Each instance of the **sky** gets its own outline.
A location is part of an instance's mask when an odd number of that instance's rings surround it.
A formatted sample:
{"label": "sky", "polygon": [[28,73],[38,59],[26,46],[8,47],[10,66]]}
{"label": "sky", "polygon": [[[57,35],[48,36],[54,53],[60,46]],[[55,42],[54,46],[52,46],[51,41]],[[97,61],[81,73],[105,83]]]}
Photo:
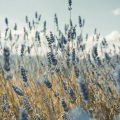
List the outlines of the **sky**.
{"label": "sky", "polygon": [[[11,24],[15,22],[19,23],[18,24],[18,26],[24,24],[25,20],[25,16],[27,15],[31,17],[31,19],[35,17],[34,16],[35,11],[42,15],[42,21],[46,20],[49,28],[53,28],[54,24],[53,22],[54,18],[54,15],[56,12],[59,20],[59,25],[62,26],[66,23],[70,22],[69,21],[68,1],[69,0],[0,0],[0,27],[1,29],[4,24],[5,26],[4,21],[5,17],[8,17]],[[120,9],[120,0],[73,0],[72,7],[72,15],[73,23],[76,24],[78,23],[78,17],[79,15],[86,20],[85,31],[91,34],[93,32],[94,28],[97,28],[103,35],[108,34],[113,31],[120,31],[120,12],[120,10],[118,15],[116,15],[112,12],[117,9]]]}
{"label": "sky", "polygon": [[[69,23],[69,17],[68,4],[68,0],[0,0],[0,29],[2,32],[5,28],[5,17],[7,17],[12,28],[16,22],[18,25],[18,29],[21,31],[25,24],[25,16],[27,15],[31,21],[33,19],[35,15],[34,15],[36,11],[40,14],[41,14],[41,26],[43,26],[43,23],[45,19],[47,22],[47,28],[51,30],[54,30],[54,14],[56,13],[58,17],[58,20],[60,29],[63,29],[65,23]],[[93,34],[95,27],[101,34],[101,35],[106,37],[111,40],[116,39],[120,37],[120,0],[72,0],[72,18],[73,24],[78,24],[78,16],[80,16],[85,19],[86,22],[83,31],[88,34],[91,35]]]}

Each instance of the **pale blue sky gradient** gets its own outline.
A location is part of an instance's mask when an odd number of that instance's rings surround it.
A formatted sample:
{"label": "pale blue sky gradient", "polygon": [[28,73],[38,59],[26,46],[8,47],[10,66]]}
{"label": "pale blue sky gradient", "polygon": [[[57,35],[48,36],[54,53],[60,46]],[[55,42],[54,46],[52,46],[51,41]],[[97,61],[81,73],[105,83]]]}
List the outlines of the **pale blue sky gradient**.
{"label": "pale blue sky gradient", "polygon": [[[60,28],[61,28],[65,25],[64,24],[69,22],[69,21],[68,0],[0,0],[0,29],[3,29],[5,25],[4,21],[5,17],[8,17],[9,21],[9,23],[13,24],[14,22],[18,23],[18,27],[23,25],[25,22],[25,16],[28,15],[31,19],[35,17],[34,16],[35,11],[42,15],[41,25],[45,19],[47,22],[47,28],[52,29],[53,29],[54,25],[54,14],[57,13]],[[74,24],[78,24],[78,18],[79,14],[82,18],[85,18],[86,22],[84,30],[87,33],[92,34],[94,30],[94,28],[97,28],[100,33],[104,35],[108,34],[113,31],[120,31],[120,16],[116,16],[111,12],[114,10],[118,8],[120,8],[120,0],[72,0],[73,2],[72,9],[72,16],[73,22]]]}

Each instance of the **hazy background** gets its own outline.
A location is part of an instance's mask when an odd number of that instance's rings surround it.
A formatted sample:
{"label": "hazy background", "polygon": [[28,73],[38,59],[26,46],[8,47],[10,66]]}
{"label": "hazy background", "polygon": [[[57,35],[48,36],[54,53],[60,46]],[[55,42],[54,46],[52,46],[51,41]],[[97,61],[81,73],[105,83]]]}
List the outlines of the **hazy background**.
{"label": "hazy background", "polygon": [[[47,22],[47,28],[50,30],[54,30],[54,14],[57,13],[59,25],[60,29],[63,29],[65,23],[69,23],[69,21],[68,0],[0,0],[0,29],[2,33],[4,32],[5,28],[5,17],[9,18],[9,23],[11,28],[15,26],[14,25],[16,22],[18,25],[18,31],[22,31],[25,24],[25,16],[28,15],[30,20],[32,20],[36,11],[40,14],[42,15],[41,18],[41,26],[43,26],[43,23],[45,19]],[[105,36],[110,42],[115,43],[120,37],[120,0],[72,0],[73,4],[72,5],[72,16],[73,24],[78,24],[78,18],[79,14],[82,18],[84,18],[86,22],[85,27],[83,31],[89,34],[90,39],[94,31],[94,27],[95,29],[96,27],[101,34],[101,36]]]}

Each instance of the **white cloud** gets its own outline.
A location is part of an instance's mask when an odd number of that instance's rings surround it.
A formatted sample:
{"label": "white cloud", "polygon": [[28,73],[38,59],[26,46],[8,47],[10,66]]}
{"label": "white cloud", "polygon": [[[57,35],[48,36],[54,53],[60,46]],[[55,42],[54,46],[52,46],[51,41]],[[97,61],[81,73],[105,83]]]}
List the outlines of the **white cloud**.
{"label": "white cloud", "polygon": [[[103,57],[102,56],[100,47],[101,41],[104,39],[102,38],[106,38],[106,40],[108,44],[108,48],[107,49],[103,49],[103,51],[109,52],[111,49],[113,53],[113,43],[116,47],[116,52],[118,52],[119,48],[118,50],[118,46],[120,46],[120,40],[119,42],[120,38],[120,32],[116,30],[115,30],[110,33],[104,36],[101,35],[99,38],[99,41],[96,41],[96,36],[95,36],[96,35],[90,35],[87,42],[86,43],[86,50],[87,52],[92,50],[92,47],[96,44],[98,44],[98,50],[99,56]],[[94,36],[95,39],[93,42],[93,36]]]}
{"label": "white cloud", "polygon": [[120,8],[113,10],[113,14],[118,16],[119,14],[120,16]]}
{"label": "white cloud", "polygon": [[106,39],[109,46],[109,51],[111,49],[113,52],[113,43],[116,47],[116,51],[118,54],[119,50],[118,47],[120,47],[120,32],[116,30],[114,31],[113,31],[109,34],[105,36]]}
{"label": "white cloud", "polygon": [[120,38],[120,32],[116,31],[112,31],[110,34],[106,35],[107,36],[105,38],[109,41],[114,41],[114,42],[119,40]]}

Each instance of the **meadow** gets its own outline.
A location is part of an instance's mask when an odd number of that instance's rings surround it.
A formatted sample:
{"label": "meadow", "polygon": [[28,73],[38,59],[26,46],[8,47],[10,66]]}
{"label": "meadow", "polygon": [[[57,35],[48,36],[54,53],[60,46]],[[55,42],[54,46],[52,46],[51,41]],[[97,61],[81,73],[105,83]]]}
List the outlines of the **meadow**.
{"label": "meadow", "polygon": [[95,29],[93,34],[92,45],[91,49],[87,50],[86,44],[89,42],[89,34],[83,34],[83,29],[85,25],[85,21],[80,15],[78,18],[78,24],[74,25],[71,18],[71,7],[73,1],[69,0],[70,22],[67,24],[65,24],[64,31],[60,31],[59,24],[57,14],[54,15],[54,31],[47,31],[47,23],[45,20],[43,23],[43,28],[38,28],[41,23],[41,16],[36,11],[32,22],[27,15],[25,18],[26,27],[24,27],[23,34],[20,34],[17,28],[17,24],[12,28],[9,27],[9,20],[6,16],[5,20],[5,24],[6,28],[5,32],[0,34],[0,100],[0,120],[120,120],[119,114],[120,110],[120,45],[116,46],[114,43],[111,48],[108,41],[103,36],[102,40],[99,32]]}

